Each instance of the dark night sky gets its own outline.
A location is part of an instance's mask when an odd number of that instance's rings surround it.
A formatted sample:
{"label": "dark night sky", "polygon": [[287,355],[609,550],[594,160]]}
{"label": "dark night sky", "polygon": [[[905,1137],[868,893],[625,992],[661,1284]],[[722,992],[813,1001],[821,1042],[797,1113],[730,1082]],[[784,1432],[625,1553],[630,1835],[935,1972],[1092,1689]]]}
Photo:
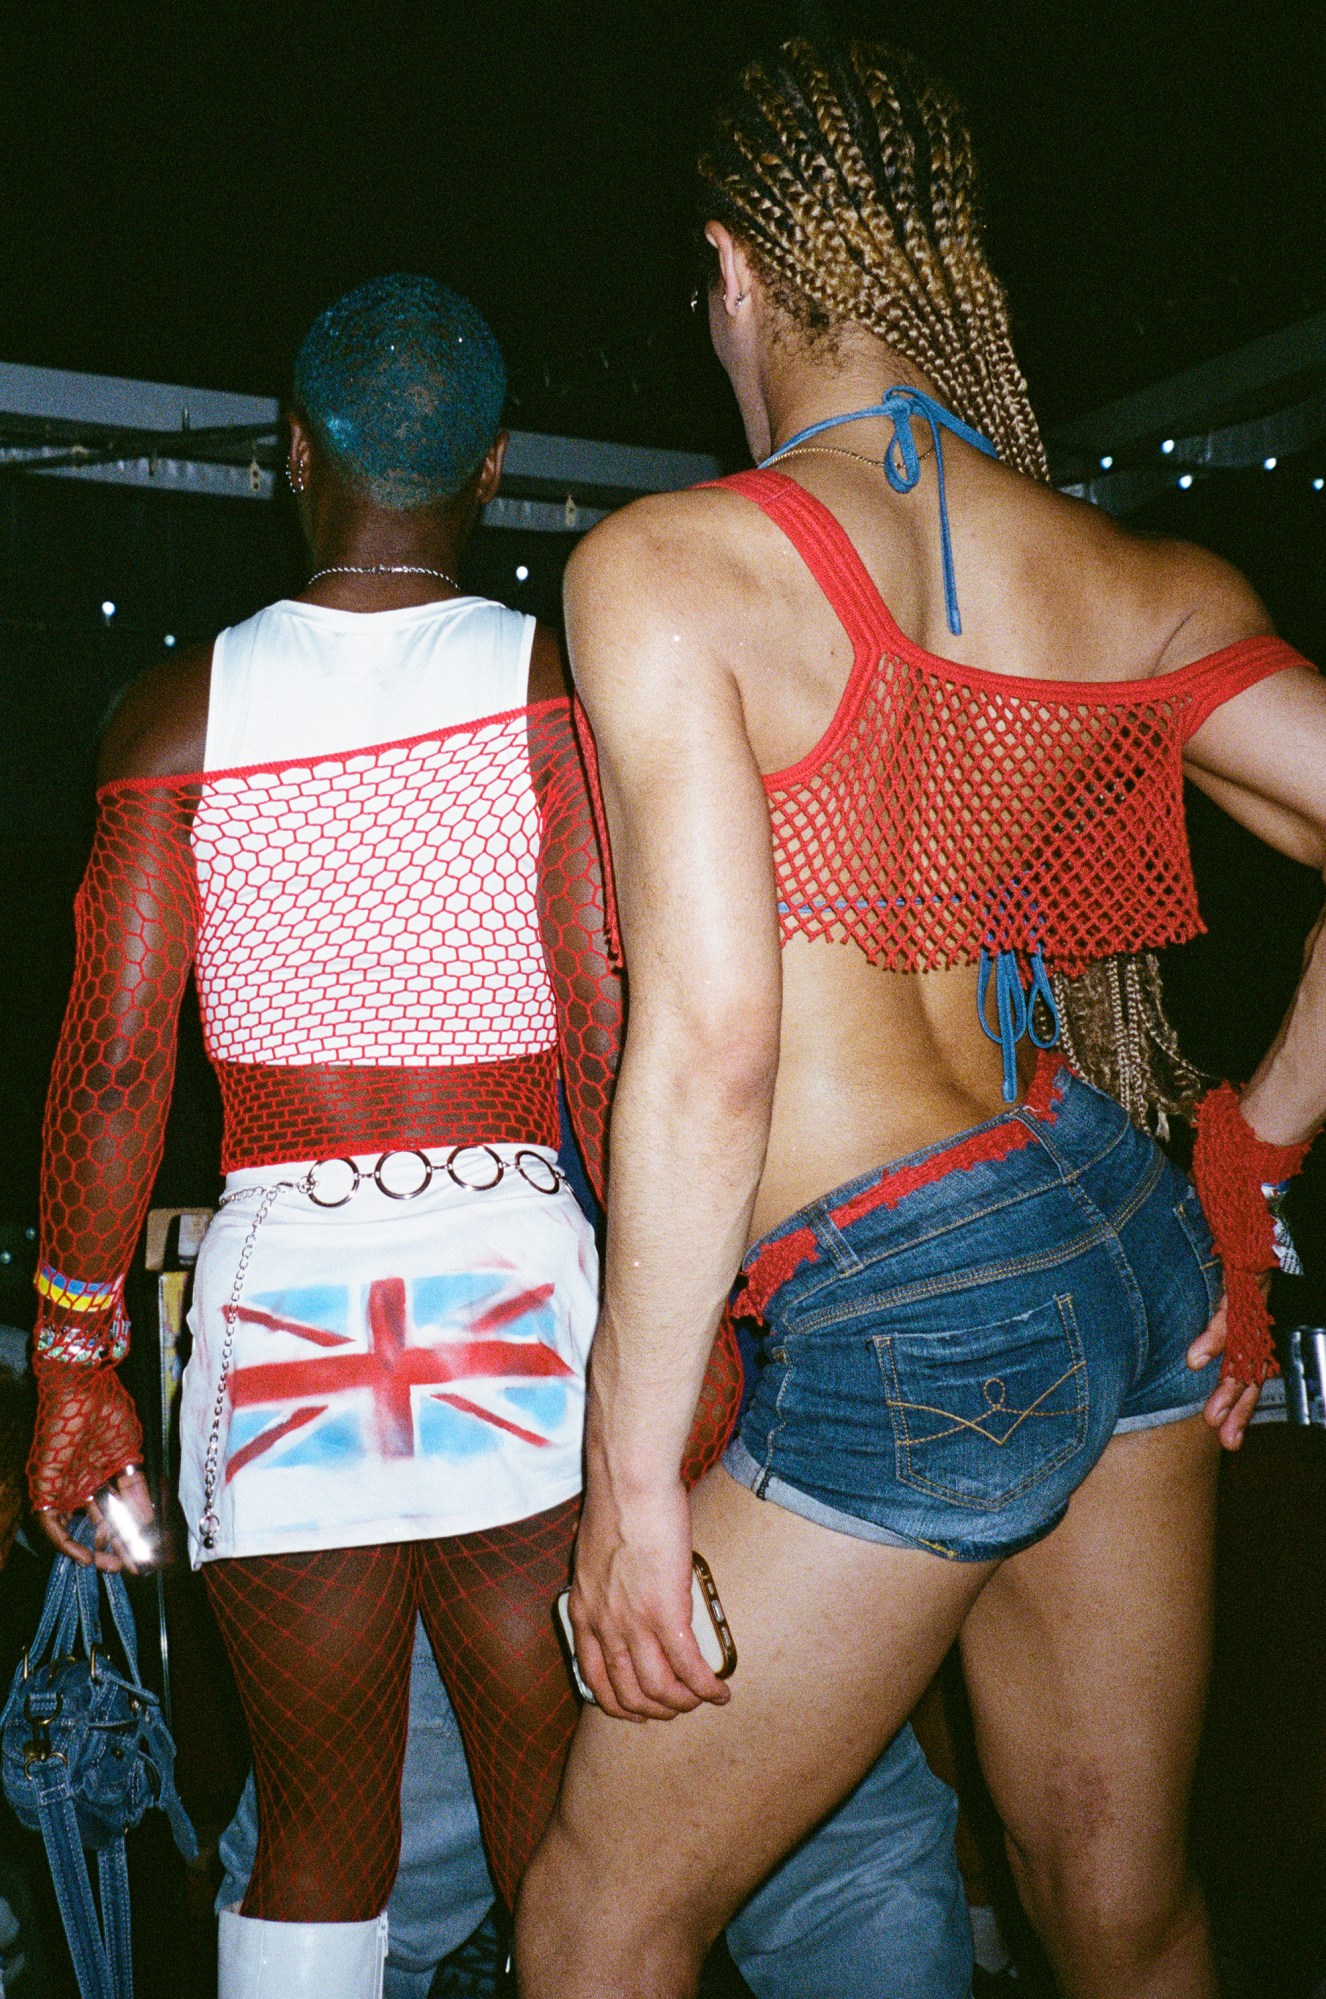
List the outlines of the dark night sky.
{"label": "dark night sky", "polygon": [[[669,0],[669,4],[518,4],[200,6],[185,0],[168,14],[150,9],[23,9],[6,48],[0,358],[279,393],[299,334],[315,310],[351,282],[389,267],[425,268],[469,291],[491,316],[512,361],[515,423],[647,442],[730,443],[726,398],[690,321],[687,164],[700,118],[717,84],[755,41],[796,27],[797,0]],[[954,81],[968,104],[981,152],[994,258],[1013,295],[1020,348],[1043,418],[1051,422],[1326,306],[1326,178],[1320,165],[1326,53],[1322,7],[1172,0],[1080,8],[1051,0],[901,0],[891,5],[827,0],[831,19],[911,46]]]}

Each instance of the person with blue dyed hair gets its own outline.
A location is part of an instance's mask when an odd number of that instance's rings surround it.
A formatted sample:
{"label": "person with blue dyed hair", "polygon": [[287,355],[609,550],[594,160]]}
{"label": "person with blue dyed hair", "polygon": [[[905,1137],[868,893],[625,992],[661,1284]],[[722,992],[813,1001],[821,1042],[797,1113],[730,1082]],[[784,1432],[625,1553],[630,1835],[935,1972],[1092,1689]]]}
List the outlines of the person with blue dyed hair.
{"label": "person with blue dyed hair", "polygon": [[400,273],[372,279],[341,297],[319,315],[301,345],[294,366],[293,396],[299,429],[305,429],[360,500],[385,511],[427,509],[456,498],[477,473],[500,430],[507,385],[506,369],[497,339],[471,301],[429,277]]}

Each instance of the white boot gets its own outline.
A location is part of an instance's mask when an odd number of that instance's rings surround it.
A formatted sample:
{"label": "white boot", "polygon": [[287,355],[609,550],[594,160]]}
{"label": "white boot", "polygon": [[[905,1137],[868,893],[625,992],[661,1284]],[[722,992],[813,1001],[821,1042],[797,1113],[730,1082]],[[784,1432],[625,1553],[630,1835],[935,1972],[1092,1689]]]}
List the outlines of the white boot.
{"label": "white boot", "polygon": [[388,1936],[388,1916],[353,1923],[285,1923],[243,1917],[233,1910],[222,1910],[219,1919],[218,1999],[382,1999]]}

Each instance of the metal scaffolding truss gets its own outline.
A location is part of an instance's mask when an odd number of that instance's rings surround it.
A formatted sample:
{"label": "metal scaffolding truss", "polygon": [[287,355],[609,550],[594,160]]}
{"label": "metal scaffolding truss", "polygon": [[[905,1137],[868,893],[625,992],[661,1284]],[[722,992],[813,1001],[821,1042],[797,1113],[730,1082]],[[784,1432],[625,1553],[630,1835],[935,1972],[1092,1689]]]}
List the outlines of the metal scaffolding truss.
{"label": "metal scaffolding truss", "polygon": [[1194,480],[1216,470],[1275,468],[1283,458],[1295,457],[1326,440],[1326,314],[1280,330],[1053,430],[1047,441],[1056,485],[1119,514],[1146,503],[1168,488],[1193,485]]}
{"label": "metal scaffolding truss", "polygon": [[[282,460],[281,408],[274,399],[0,362],[0,478],[63,477],[216,497],[270,499]],[[704,455],[513,430],[501,493],[483,512],[484,525],[540,532],[579,532],[640,493],[678,489],[718,475],[718,461]]]}

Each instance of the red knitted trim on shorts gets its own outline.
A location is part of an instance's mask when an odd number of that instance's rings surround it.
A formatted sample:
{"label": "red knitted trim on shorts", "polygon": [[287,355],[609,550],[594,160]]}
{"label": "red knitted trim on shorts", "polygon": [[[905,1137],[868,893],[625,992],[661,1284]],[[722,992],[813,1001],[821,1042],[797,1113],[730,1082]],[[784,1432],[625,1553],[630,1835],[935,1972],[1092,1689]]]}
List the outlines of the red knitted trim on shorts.
{"label": "red knitted trim on shorts", "polygon": [[[845,1227],[882,1206],[893,1210],[906,1196],[946,1178],[950,1173],[1001,1160],[1032,1143],[1032,1133],[1020,1119],[1011,1117],[959,1137],[912,1164],[884,1169],[875,1179],[828,1213],[835,1226]],[[819,1259],[819,1244],[812,1228],[805,1226],[768,1244],[744,1272],[746,1282],[739,1306],[744,1314],[764,1317],[772,1295],[802,1267]],[[1022,1108],[1041,1122],[1055,1121],[1066,1071],[1060,1055],[1051,1051],[1041,1053]]]}

